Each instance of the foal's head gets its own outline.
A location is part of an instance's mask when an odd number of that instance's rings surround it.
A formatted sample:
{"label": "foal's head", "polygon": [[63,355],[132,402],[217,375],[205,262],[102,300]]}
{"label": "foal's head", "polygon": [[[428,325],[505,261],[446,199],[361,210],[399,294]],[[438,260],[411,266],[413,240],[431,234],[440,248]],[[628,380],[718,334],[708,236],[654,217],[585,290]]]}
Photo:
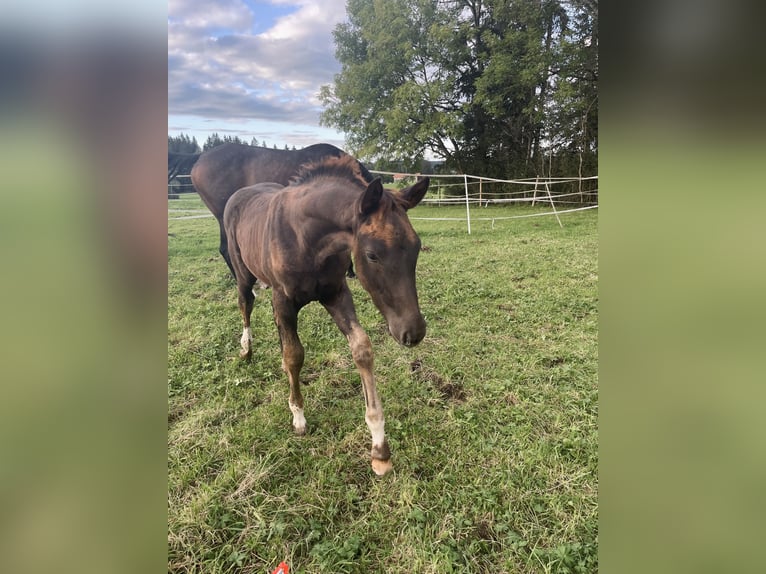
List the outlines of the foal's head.
{"label": "foal's head", "polygon": [[356,205],[357,223],[355,230],[354,257],[357,274],[362,285],[370,294],[375,304],[387,321],[389,331],[393,338],[405,346],[415,346],[425,337],[426,325],[419,308],[415,277],[415,271],[421,243],[405,212],[419,203],[425,194],[429,185],[429,178],[423,178],[397,195],[383,189],[380,179],[374,180],[360,197]]}

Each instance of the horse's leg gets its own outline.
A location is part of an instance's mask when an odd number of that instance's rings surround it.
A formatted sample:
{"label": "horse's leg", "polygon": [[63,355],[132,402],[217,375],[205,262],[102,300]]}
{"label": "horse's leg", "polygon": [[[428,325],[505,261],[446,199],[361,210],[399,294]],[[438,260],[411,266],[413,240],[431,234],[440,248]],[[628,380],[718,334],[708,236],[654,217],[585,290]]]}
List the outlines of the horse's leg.
{"label": "horse's leg", "polygon": [[275,321],[278,330],[282,355],[282,367],[288,377],[290,389],[289,406],[293,416],[293,425],[295,433],[300,436],[306,434],[306,422],[303,410],[304,403],[300,388],[299,376],[304,360],[304,349],[297,334],[297,317],[299,308],[278,289],[274,288],[272,292],[272,303]]}
{"label": "horse's leg", "polygon": [[377,393],[373,369],[373,352],[370,339],[359,323],[355,311],[351,293],[345,284],[341,291],[334,300],[321,302],[324,306],[348,341],[354,361],[361,376],[366,407],[365,420],[372,435],[371,464],[374,472],[381,477],[391,470],[390,451],[385,437],[382,404]]}
{"label": "horse's leg", "polygon": [[221,255],[224,259],[230,271],[232,276],[236,279],[236,275],[235,270],[232,263],[230,254],[228,248],[228,243],[227,234],[224,226],[223,221],[219,221],[220,233],[220,242],[219,251]]}
{"label": "horse's leg", "polygon": [[256,279],[249,274],[249,277],[237,278],[239,308],[243,319],[243,332],[241,338],[241,344],[240,357],[248,361],[251,361],[252,351],[252,335],[250,322],[255,296],[252,289]]}
{"label": "horse's leg", "polygon": [[[251,359],[252,351],[252,335],[250,322],[255,296],[252,289],[256,281],[255,277],[249,270],[242,260],[236,242],[232,242],[234,252],[233,263],[229,263],[237,283],[238,297],[238,303],[243,321],[243,332],[241,338],[241,346],[240,357],[248,361]],[[226,237],[225,233],[222,237]]]}

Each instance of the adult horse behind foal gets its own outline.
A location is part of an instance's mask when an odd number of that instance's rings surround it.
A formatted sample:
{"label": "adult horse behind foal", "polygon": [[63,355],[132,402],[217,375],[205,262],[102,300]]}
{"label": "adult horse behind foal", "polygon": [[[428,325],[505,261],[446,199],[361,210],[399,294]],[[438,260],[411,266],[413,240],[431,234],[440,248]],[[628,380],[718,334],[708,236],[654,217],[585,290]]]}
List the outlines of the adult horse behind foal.
{"label": "adult horse behind foal", "polygon": [[344,275],[353,253],[360,282],[386,320],[390,335],[402,345],[415,346],[425,337],[426,325],[419,308],[415,277],[420,241],[405,212],[419,203],[427,191],[429,181],[426,177],[398,194],[383,189],[380,178],[368,183],[363,177],[355,160],[348,156],[328,159],[305,167],[289,188],[273,183],[258,184],[238,190],[227,202],[223,219],[238,290],[238,301],[244,324],[240,356],[250,359],[252,340],[250,321],[254,299],[252,288],[257,281],[272,287],[272,306],[282,351],[282,367],[288,376],[290,389],[289,403],[295,432],[302,436],[306,430],[299,376],[304,360],[304,350],[297,332],[298,311],[311,301],[320,301],[348,340],[354,362],[361,376],[366,406],[365,419],[372,436],[371,464],[375,474],[382,475],[391,470],[390,451],[384,435],[384,417],[373,374],[373,353],[370,340],[358,321],[351,294]]}
{"label": "adult horse behind foal", "polygon": [[[286,186],[304,164],[315,162],[327,157],[348,157],[344,151],[330,144],[315,144],[299,150],[280,150],[234,143],[226,143],[203,152],[191,170],[192,183],[203,201],[219,223],[220,231],[220,253],[234,276],[234,273],[227,247],[228,241],[224,227],[223,218],[225,206],[229,198],[240,188],[260,183],[273,182]],[[373,180],[373,176],[362,164],[358,164],[361,173],[368,183]]]}

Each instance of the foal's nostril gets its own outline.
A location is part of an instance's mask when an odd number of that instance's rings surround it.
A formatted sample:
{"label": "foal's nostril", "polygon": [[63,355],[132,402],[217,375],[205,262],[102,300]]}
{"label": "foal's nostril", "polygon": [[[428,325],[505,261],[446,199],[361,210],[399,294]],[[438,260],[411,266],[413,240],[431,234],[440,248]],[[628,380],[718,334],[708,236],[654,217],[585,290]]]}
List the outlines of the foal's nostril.
{"label": "foal's nostril", "polygon": [[389,326],[389,332],[394,339],[400,344],[406,347],[413,347],[419,344],[425,336],[426,332],[426,326],[425,322],[422,318],[413,322],[409,322],[405,325],[398,325],[395,323]]}
{"label": "foal's nostril", "polygon": [[412,347],[417,345],[423,339],[425,334],[425,330],[419,330],[415,332],[409,331],[405,332],[402,338],[402,344],[407,347]]}

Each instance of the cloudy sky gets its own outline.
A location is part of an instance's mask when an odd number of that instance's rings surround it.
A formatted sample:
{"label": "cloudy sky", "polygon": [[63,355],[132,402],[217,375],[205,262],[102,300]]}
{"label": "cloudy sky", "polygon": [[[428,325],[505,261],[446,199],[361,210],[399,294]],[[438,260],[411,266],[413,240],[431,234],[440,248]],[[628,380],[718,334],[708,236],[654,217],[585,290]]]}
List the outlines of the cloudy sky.
{"label": "cloudy sky", "polygon": [[322,141],[344,147],[343,133],[319,125],[320,103],[317,96],[320,86],[331,82],[340,67],[334,56],[332,29],[345,18],[345,0],[170,0],[168,6],[168,134],[173,135],[184,133],[196,137],[201,147],[209,134],[237,135],[248,143],[254,137],[271,145],[300,147]]}

